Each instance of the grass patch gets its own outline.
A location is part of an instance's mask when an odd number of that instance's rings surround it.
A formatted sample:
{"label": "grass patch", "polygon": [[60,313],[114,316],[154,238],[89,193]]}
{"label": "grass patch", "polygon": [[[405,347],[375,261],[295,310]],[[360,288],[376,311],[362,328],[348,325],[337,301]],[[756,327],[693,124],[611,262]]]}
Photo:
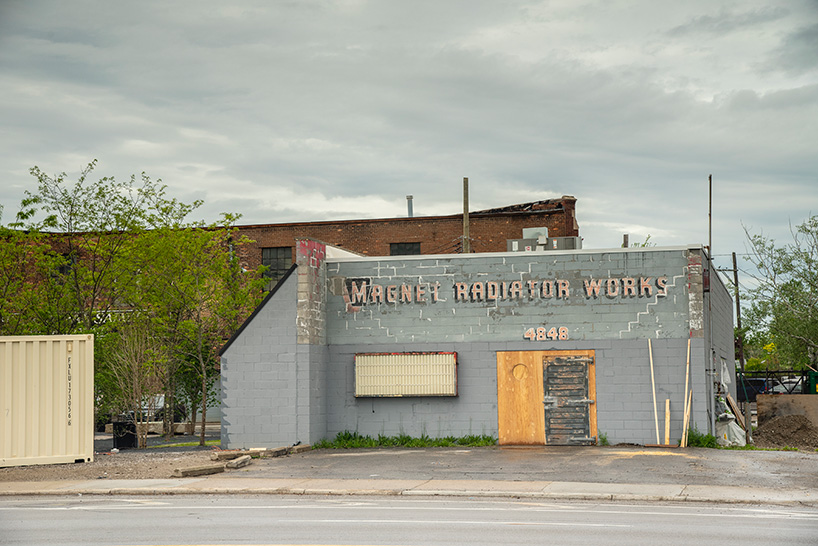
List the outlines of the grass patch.
{"label": "grass patch", "polygon": [[767,449],[759,448],[756,446],[752,444],[748,444],[744,446],[721,446],[721,449],[734,450],[769,450]]}
{"label": "grass patch", "polygon": [[[720,449],[733,450],[747,450],[770,451],[801,451],[799,448],[787,446],[770,448],[761,448],[751,444],[743,446],[719,446]],[[818,448],[814,450],[818,453]]]}
{"label": "grass patch", "polygon": [[598,441],[597,445],[602,446],[610,446],[610,444],[606,433],[599,433],[598,437]]}
{"label": "grass patch", "polygon": [[354,432],[345,431],[338,434],[334,440],[323,439],[313,444],[313,449],[345,449],[360,448],[401,447],[416,448],[425,447],[453,447],[464,446],[469,447],[492,446],[497,442],[494,437],[485,435],[473,435],[458,437],[431,438],[425,434],[418,437],[413,437],[403,434],[396,436],[388,436],[380,435],[376,438]]}
{"label": "grass patch", "polygon": [[[194,447],[200,445],[198,441],[194,442],[190,442],[169,444],[161,444],[157,445],[147,446],[148,449],[153,448],[179,447]],[[208,440],[205,442],[205,446],[216,446],[220,445],[220,440]]]}
{"label": "grass patch", "polygon": [[718,448],[720,447],[716,438],[716,437],[711,434],[704,434],[700,432],[694,427],[688,430],[688,438],[687,447]]}

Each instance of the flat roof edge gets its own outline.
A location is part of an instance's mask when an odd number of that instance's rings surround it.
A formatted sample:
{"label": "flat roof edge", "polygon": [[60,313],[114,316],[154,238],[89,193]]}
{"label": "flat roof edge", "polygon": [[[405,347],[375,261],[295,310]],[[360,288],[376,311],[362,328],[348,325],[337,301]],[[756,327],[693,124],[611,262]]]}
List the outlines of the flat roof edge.
{"label": "flat roof edge", "polygon": [[340,263],[346,262],[397,260],[451,259],[453,258],[474,259],[493,257],[502,258],[524,256],[541,256],[589,254],[610,253],[647,252],[697,250],[704,250],[705,246],[700,244],[692,245],[619,248],[595,249],[523,251],[513,252],[492,252],[461,254],[431,254],[384,256],[373,256],[326,258],[326,262]]}

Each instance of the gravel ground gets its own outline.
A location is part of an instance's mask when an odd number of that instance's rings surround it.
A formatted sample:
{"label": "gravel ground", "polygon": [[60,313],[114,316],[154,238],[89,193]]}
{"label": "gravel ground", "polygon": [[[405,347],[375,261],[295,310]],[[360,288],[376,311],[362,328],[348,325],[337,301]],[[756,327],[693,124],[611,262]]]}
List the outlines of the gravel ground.
{"label": "gravel ground", "polygon": [[[96,434],[95,439],[94,462],[22,466],[0,468],[0,482],[106,479],[164,479],[172,477],[176,469],[211,463],[210,453],[219,448],[208,446],[165,447],[170,444],[198,442],[199,438],[192,436],[177,436],[167,442],[160,436],[149,435],[148,440],[149,449],[122,449],[118,453],[112,451],[113,445],[112,434]],[[206,441],[219,440],[218,432],[212,434],[208,431]]]}

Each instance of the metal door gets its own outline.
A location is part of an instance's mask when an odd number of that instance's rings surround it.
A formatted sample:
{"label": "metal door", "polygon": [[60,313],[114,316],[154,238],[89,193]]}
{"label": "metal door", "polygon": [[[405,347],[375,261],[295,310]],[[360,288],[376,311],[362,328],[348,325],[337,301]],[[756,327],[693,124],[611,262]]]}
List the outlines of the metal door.
{"label": "metal door", "polygon": [[592,389],[593,355],[583,354],[547,354],[543,358],[543,399],[546,445],[591,445],[596,443],[596,415]]}

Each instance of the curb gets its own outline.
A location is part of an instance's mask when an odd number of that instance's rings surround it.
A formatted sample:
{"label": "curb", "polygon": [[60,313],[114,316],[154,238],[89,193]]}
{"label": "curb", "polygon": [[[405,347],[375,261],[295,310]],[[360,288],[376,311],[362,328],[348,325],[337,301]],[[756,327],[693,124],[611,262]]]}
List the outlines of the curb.
{"label": "curb", "polygon": [[313,489],[282,487],[276,488],[265,488],[214,488],[208,489],[186,488],[128,488],[20,491],[0,491],[0,497],[39,496],[57,497],[62,496],[127,496],[238,495],[284,495],[307,496],[370,496],[502,498],[507,499],[511,498],[583,501],[616,502],[647,502],[698,503],[751,505],[757,504],[772,505],[818,507],[818,499],[767,499],[698,497],[687,495],[665,495],[622,493],[598,493],[588,492],[582,493],[515,491],[462,490],[440,489],[417,490],[411,489]]}

